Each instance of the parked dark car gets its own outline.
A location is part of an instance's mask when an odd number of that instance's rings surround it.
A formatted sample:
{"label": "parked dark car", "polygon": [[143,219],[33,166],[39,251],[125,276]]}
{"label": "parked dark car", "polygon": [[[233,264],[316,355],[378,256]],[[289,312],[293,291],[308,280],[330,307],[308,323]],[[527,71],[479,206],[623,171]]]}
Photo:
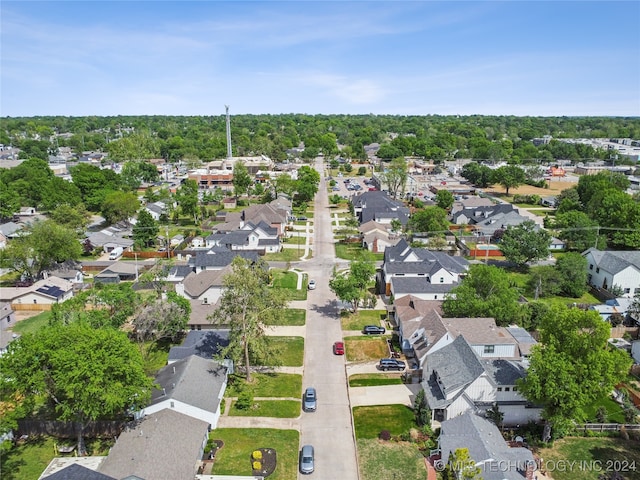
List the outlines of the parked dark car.
{"label": "parked dark car", "polygon": [[396,370],[403,371],[406,367],[405,362],[394,358],[386,358],[380,360],[378,367],[379,369],[384,371],[391,370]]}
{"label": "parked dark car", "polygon": [[317,396],[315,388],[310,387],[305,390],[303,401],[303,410],[306,412],[311,412],[316,411],[317,403]]}
{"label": "parked dark car", "polygon": [[362,333],[365,334],[384,334],[386,331],[384,327],[372,325],[368,325],[363,328]]}

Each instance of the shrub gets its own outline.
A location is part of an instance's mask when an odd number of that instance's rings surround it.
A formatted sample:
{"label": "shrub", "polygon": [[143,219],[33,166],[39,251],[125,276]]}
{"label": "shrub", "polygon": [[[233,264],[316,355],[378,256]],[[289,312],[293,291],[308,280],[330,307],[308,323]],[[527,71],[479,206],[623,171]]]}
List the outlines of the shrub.
{"label": "shrub", "polygon": [[605,423],[607,420],[607,408],[601,405],[597,410],[596,415],[596,420],[601,423]]}
{"label": "shrub", "polygon": [[257,450],[252,453],[252,455],[253,459],[257,460],[261,460],[262,458],[262,452],[259,450]]}
{"label": "shrub", "polygon": [[366,167],[362,166],[358,168],[358,175],[361,176],[365,175],[367,170]]}
{"label": "shrub", "polygon": [[253,402],[253,396],[250,392],[246,391],[244,391],[239,394],[238,400],[236,402],[236,408],[243,410],[249,409],[252,406]]}
{"label": "shrub", "polygon": [[391,438],[391,433],[387,430],[382,430],[378,436],[380,440],[389,441]]}
{"label": "shrub", "polygon": [[261,470],[262,466],[261,462],[257,461],[253,461],[255,462],[252,462],[252,466],[253,470]]}

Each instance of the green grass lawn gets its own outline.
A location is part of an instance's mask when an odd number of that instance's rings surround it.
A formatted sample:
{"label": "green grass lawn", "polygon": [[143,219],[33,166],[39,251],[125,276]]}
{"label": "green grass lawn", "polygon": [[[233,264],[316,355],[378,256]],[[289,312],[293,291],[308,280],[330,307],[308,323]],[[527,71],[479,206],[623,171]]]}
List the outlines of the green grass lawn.
{"label": "green grass lawn", "polygon": [[[574,303],[583,304],[597,304],[601,303],[593,296],[588,292],[578,298],[559,296],[541,297],[538,299],[551,305],[558,305],[556,304],[569,305]],[[534,300],[534,292],[528,288],[529,274],[515,271],[506,271],[506,274],[514,286],[529,300]],[[538,267],[533,267],[529,271],[533,271]]]}
{"label": "green grass lawn", "polygon": [[279,351],[278,358],[282,366],[303,366],[304,348],[304,339],[301,337],[268,337],[269,342],[275,349],[278,353]]}
{"label": "green grass lawn", "polygon": [[337,243],[335,245],[336,256],[339,258],[354,261],[366,260],[375,261],[384,259],[384,253],[372,253],[365,249],[363,249],[360,243],[347,244]]}
{"label": "green grass lawn", "polygon": [[[543,458],[543,465],[550,474],[554,480],[597,480],[601,473],[611,472],[617,469],[623,476],[625,480],[640,480],[640,442],[632,440],[624,440],[620,438],[599,437],[595,438],[569,437],[555,441],[552,447],[540,449],[537,453]],[[571,468],[571,462],[579,462],[586,467],[582,469]],[[594,465],[602,468],[587,468]]]}
{"label": "green grass lawn", "polygon": [[292,430],[264,429],[259,428],[245,429],[223,429],[215,429],[210,434],[210,440],[224,440],[224,447],[217,452],[213,470],[213,475],[243,475],[248,476],[252,475],[251,455],[254,450],[261,448],[272,448],[276,450],[277,464],[275,472],[269,476],[269,480],[289,480],[297,478],[299,438],[299,432]]}
{"label": "green grass lawn", "polygon": [[296,289],[297,287],[298,276],[295,272],[273,269],[271,270],[272,280],[272,285],[275,287],[291,289]]}
{"label": "green grass lawn", "polygon": [[283,240],[283,243],[298,245],[305,245],[306,241],[306,236],[300,236],[296,233],[295,232],[289,235],[292,235]]}
{"label": "green grass lawn", "polygon": [[304,248],[300,247],[301,248],[283,248],[280,252],[274,253],[266,253],[263,258],[266,262],[273,261],[279,261],[288,262],[299,261],[304,253]]}
{"label": "green grass lawn", "polygon": [[44,312],[29,318],[20,321],[15,323],[12,328],[12,331],[21,335],[29,334],[30,333],[34,333],[42,327],[48,324],[49,319],[51,316],[51,311],[45,311]]}
{"label": "green grass lawn", "polygon": [[265,325],[276,326],[301,326],[305,325],[306,317],[306,311],[303,309],[286,309],[283,316],[280,317],[269,322],[265,322]]}
{"label": "green grass lawn", "polygon": [[147,375],[155,375],[155,373],[163,367],[167,365],[169,351],[171,347],[180,343],[174,344],[167,340],[161,340],[157,342],[146,342],[143,347],[143,352],[144,368]]}
{"label": "green grass lawn", "polygon": [[229,414],[232,416],[249,416],[264,417],[287,418],[295,418],[299,416],[301,411],[301,401],[287,400],[254,400],[253,408],[245,409],[237,409],[235,400],[231,406]]}
{"label": "green grass lawn", "polygon": [[352,387],[377,386],[403,384],[402,380],[399,375],[393,374],[388,374],[356,374],[349,376],[349,386]]}
{"label": "green grass lawn", "polygon": [[381,321],[387,317],[387,314],[385,310],[360,310],[355,314],[347,313],[341,316],[341,325],[343,330],[362,330],[365,325],[374,325],[378,326],[381,325]]}
{"label": "green grass lawn", "polygon": [[600,406],[604,406],[607,411],[607,418],[605,423],[626,423],[624,417],[623,411],[621,406],[608,396],[595,402],[590,406],[585,409],[585,413],[588,423],[598,423],[596,416],[597,411]]}
{"label": "green grass lawn", "polygon": [[387,430],[393,435],[398,435],[407,432],[411,428],[415,427],[414,414],[410,408],[404,405],[384,405],[380,406],[368,406],[354,407],[353,411],[356,439],[376,439],[382,430]]}
{"label": "green grass lawn", "polygon": [[378,360],[389,356],[389,351],[386,340],[387,340],[388,336],[374,335],[376,336],[369,336],[347,337],[344,339],[346,356],[348,361],[367,361]]}
{"label": "green grass lawn", "polygon": [[[54,457],[58,456],[55,452],[54,447],[55,443],[67,445],[75,444],[75,439],[63,440],[45,436],[33,437],[29,439],[24,443],[10,447],[8,451],[3,451],[0,457],[0,466],[1,478],[4,480],[30,480],[37,479]],[[111,441],[86,439],[87,448],[90,455],[107,455],[110,447],[114,443]]]}
{"label": "green grass lawn", "polygon": [[302,394],[302,376],[297,374],[273,373],[254,373],[252,376],[252,383],[247,384],[242,376],[232,375],[229,378],[229,383],[224,396],[231,397],[237,397],[242,390],[246,388],[252,391],[254,397],[272,397],[295,398],[300,398]]}
{"label": "green grass lawn", "polygon": [[407,442],[381,442],[375,439],[357,439],[357,447],[361,480],[399,479],[406,480],[424,480],[427,474],[423,456],[414,444]]}

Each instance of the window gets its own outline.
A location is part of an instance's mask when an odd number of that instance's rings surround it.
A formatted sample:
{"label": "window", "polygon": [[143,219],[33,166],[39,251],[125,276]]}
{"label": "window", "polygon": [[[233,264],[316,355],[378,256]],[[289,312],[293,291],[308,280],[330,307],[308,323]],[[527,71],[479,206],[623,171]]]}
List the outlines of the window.
{"label": "window", "polygon": [[600,270],[598,266],[596,269],[596,273],[599,273]]}
{"label": "window", "polygon": [[593,264],[590,264],[589,267],[590,270],[593,270]]}
{"label": "window", "polygon": [[172,400],[170,403],[170,408],[175,408],[174,402]]}
{"label": "window", "polygon": [[440,283],[444,283],[444,278],[442,277],[440,277]]}
{"label": "window", "polygon": [[434,295],[434,300],[437,300],[438,299],[438,295]]}
{"label": "window", "polygon": [[625,294],[629,294],[630,292],[630,288],[625,288],[624,291]]}
{"label": "window", "polygon": [[497,391],[500,392],[502,392],[502,387],[497,387]]}
{"label": "window", "polygon": [[517,387],[514,386],[512,389],[513,392],[517,392]]}
{"label": "window", "polygon": [[493,345],[485,345],[484,348],[484,353],[494,353],[495,349],[495,346]]}
{"label": "window", "polygon": [[505,387],[504,391],[505,389],[505,393],[506,392],[510,391],[510,387]]}

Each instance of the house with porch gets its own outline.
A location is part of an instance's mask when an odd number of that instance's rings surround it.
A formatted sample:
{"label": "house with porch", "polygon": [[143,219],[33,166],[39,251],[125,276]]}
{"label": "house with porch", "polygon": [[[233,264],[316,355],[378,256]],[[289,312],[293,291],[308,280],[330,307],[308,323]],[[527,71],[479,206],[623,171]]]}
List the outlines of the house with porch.
{"label": "house with porch", "polygon": [[622,297],[633,297],[640,292],[640,251],[636,250],[632,251],[604,251],[594,248],[590,248],[581,254],[587,261],[588,283],[597,289],[610,290],[615,286],[619,287],[622,291]]}
{"label": "house with porch", "polygon": [[257,224],[250,222],[243,223],[239,229],[227,231],[218,228],[215,233],[209,235],[206,239],[206,247],[211,248],[220,246],[225,247],[231,250],[249,250],[258,251],[262,253],[275,253],[280,251],[282,247],[280,241],[280,237],[277,229],[262,221]]}

